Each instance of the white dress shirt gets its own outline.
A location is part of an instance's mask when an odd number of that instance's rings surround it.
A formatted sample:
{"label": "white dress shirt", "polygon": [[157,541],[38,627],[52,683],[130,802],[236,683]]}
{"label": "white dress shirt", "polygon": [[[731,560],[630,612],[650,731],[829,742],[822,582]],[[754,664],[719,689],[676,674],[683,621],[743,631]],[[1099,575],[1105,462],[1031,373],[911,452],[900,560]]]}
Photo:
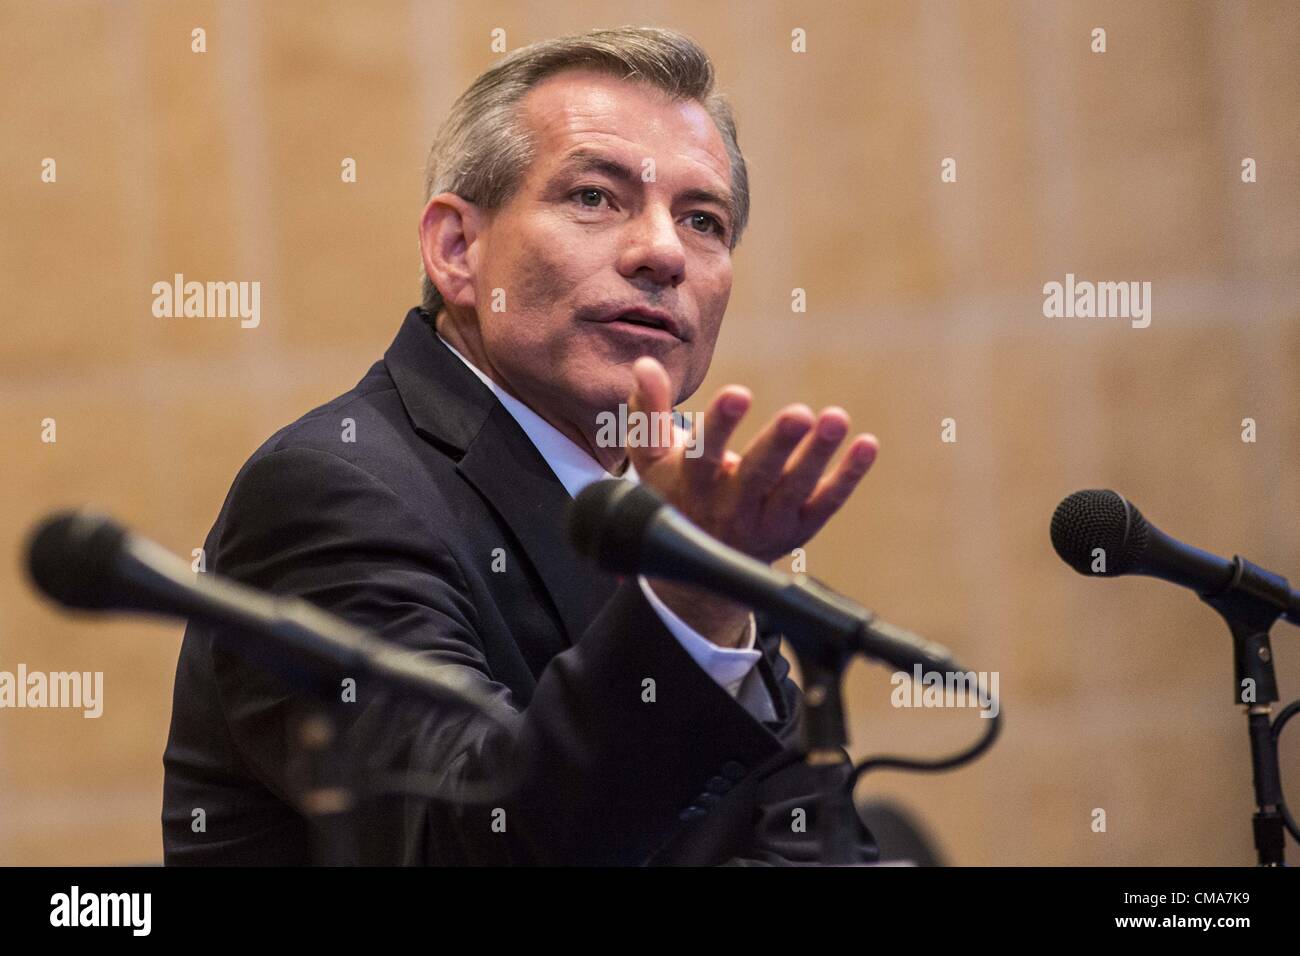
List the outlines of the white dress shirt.
{"label": "white dress shirt", "polygon": [[[776,720],[772,701],[754,666],[763,654],[755,647],[756,627],[754,616],[750,615],[747,639],[737,648],[721,647],[709,641],[688,625],[655,594],[644,575],[638,575],[638,582],[647,600],[667,629],[698,665],[754,716],[762,720]],[[492,391],[524,431],[571,497],[593,482],[618,477],[609,473],[588,453],[521,401],[508,393],[439,335],[440,340]],[[623,479],[635,482],[639,479],[629,459]]]}

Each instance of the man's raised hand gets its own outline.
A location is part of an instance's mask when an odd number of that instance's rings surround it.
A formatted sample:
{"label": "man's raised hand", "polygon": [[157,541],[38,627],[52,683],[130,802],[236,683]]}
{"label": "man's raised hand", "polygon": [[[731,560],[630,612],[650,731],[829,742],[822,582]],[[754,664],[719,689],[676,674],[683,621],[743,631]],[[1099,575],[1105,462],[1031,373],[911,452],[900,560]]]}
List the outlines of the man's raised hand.
{"label": "man's raised hand", "polygon": [[794,403],[778,412],[740,454],[726,447],[752,402],[748,389],[731,384],[717,392],[700,421],[693,423],[693,442],[684,434],[671,434],[671,381],[660,362],[644,356],[633,365],[636,381],[628,411],[644,413],[649,423],[662,422],[665,428],[646,445],[626,449],[641,480],[658,492],[673,506],[714,537],[768,564],[806,543],[848,499],[876,458],[880,445],[873,435],[862,433],[853,439],[835,467],[827,470],[833,455],[850,431],[850,418],[842,408],[831,406],[815,416],[808,406]]}

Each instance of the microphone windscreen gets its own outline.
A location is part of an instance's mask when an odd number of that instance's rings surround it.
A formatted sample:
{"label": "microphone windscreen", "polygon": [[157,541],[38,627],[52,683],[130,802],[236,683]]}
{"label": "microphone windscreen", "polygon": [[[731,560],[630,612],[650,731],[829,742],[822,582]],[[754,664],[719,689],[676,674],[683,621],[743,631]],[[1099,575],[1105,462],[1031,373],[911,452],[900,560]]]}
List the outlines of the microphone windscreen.
{"label": "microphone windscreen", "polygon": [[638,573],[643,570],[642,556],[649,526],[655,515],[665,504],[662,498],[647,486],[620,479],[612,479],[594,483],[583,489],[569,506],[568,525],[570,539],[576,550],[593,561],[604,570],[620,574]]}
{"label": "microphone windscreen", "polygon": [[50,514],[34,528],[29,537],[27,549],[27,569],[33,584],[49,598],[67,607],[82,609],[101,609],[116,606],[113,561],[121,551],[126,530],[105,516],[86,511],[65,511]]}
{"label": "microphone windscreen", "polygon": [[[1112,490],[1089,489],[1077,492],[1067,497],[1058,505],[1051,522],[1052,545],[1062,560],[1081,574],[1108,577],[1118,576],[1132,571],[1146,552],[1147,526],[1139,511],[1120,495]],[[1104,555],[1104,565],[1097,560]],[[1101,549],[1104,554],[1099,556],[1096,549]]]}

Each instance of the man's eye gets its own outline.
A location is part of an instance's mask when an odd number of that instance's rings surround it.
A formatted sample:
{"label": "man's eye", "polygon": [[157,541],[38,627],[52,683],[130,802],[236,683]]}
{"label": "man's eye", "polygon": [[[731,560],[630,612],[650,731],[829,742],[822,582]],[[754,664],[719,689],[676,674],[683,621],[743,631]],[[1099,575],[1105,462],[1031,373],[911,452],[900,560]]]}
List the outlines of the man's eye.
{"label": "man's eye", "polygon": [[605,197],[604,191],[594,188],[585,188],[575,192],[571,195],[578,198],[579,203],[588,208],[597,208]]}
{"label": "man's eye", "polygon": [[697,228],[696,231],[704,232],[711,231],[717,234],[720,238],[725,236],[725,228],[718,218],[710,214],[699,212],[691,214],[691,218],[693,228],[698,224],[702,224],[702,228]]}

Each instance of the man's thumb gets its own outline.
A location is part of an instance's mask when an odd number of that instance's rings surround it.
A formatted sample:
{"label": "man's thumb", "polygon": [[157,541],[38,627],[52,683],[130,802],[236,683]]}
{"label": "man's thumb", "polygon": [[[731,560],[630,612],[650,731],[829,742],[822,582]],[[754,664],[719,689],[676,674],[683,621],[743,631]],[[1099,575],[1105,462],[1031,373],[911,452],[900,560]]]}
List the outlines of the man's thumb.
{"label": "man's thumb", "polygon": [[[661,364],[652,358],[643,356],[634,365],[635,386],[629,400],[629,411],[646,415],[646,420],[638,432],[646,438],[644,443],[629,440],[627,451],[634,463],[657,460],[669,451],[672,445],[670,385],[667,374]],[[633,435],[629,426],[629,438]]]}

